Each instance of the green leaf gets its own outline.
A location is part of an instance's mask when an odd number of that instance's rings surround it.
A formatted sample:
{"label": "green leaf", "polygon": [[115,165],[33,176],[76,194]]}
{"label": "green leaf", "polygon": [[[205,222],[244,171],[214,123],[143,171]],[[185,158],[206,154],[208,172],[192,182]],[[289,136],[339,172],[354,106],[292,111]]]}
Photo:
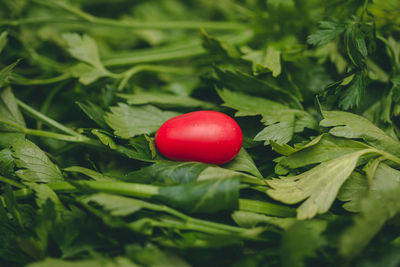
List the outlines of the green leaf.
{"label": "green leaf", "polygon": [[13,127],[5,124],[4,126],[1,122],[1,121],[8,122],[22,127],[26,127],[24,119],[20,111],[19,110],[18,105],[14,96],[10,88],[4,88],[0,93],[0,123],[1,127],[0,131],[16,131],[20,130]]}
{"label": "green leaf", "polygon": [[127,216],[137,212],[142,209],[148,209],[148,208],[152,209],[153,204],[148,203],[143,201],[131,198],[103,193],[98,193],[93,195],[81,198],[82,202],[87,204],[94,203],[100,206],[105,210],[109,212],[113,216]]}
{"label": "green leaf", "polygon": [[387,135],[385,132],[366,119],[358,115],[346,112],[338,111],[321,111],[324,118],[320,123],[321,126],[326,127],[334,127],[329,130],[329,133],[335,136],[347,138],[359,139],[363,139],[368,144],[377,148],[390,153],[397,156],[400,156],[400,142]]}
{"label": "green leaf", "polygon": [[237,156],[230,162],[223,165],[222,167],[230,170],[246,172],[252,175],[261,179],[263,179],[262,175],[256,166],[252,158],[251,157],[244,148],[241,148],[241,149]]}
{"label": "green leaf", "polygon": [[273,46],[269,46],[265,51],[259,50],[255,50],[247,49],[246,54],[242,58],[252,62],[252,67],[254,75],[257,75],[264,72],[267,70],[272,72],[273,77],[278,77],[281,72],[281,63],[280,61],[281,53],[278,49],[277,51]]}
{"label": "green leaf", "polygon": [[106,114],[104,110],[98,106],[89,101],[84,102],[86,103],[80,102],[79,101],[75,103],[83,110],[83,111],[86,115],[104,129],[105,129],[109,128],[104,119],[105,114]]}
{"label": "green leaf", "polygon": [[211,179],[226,178],[239,178],[241,182],[246,183],[261,185],[265,185],[264,184],[263,180],[259,178],[249,174],[219,167],[215,166],[210,166],[201,172],[197,179],[198,181]]}
{"label": "green leaf", "polygon": [[227,178],[221,178],[211,179],[179,185],[160,188],[159,193],[153,198],[173,207],[191,213],[214,213],[220,211],[229,211],[238,208],[239,188],[239,178]]}
{"label": "green leaf", "polygon": [[0,175],[8,176],[13,174],[14,172],[15,162],[14,164],[14,159],[12,156],[12,152],[10,149],[6,148],[1,150],[0,151]]}
{"label": "green leaf", "polygon": [[29,267],[55,267],[53,266],[62,267],[138,267],[140,266],[132,262],[128,259],[123,257],[117,257],[113,259],[104,259],[100,258],[96,259],[87,259],[74,261],[66,260],[51,258],[47,258],[43,261],[32,263],[26,266]]}
{"label": "green leaf", "polygon": [[252,116],[275,113],[283,109],[289,110],[289,108],[282,104],[265,98],[257,97],[241,93],[228,90],[217,90],[218,94],[224,102],[223,106],[238,110],[234,116],[240,117],[245,116]]}
{"label": "green leaf", "polygon": [[59,214],[66,211],[65,207],[64,206],[60,200],[57,195],[48,185],[44,184],[38,184],[30,183],[29,186],[35,193],[36,198],[35,199],[36,203],[40,208],[46,205],[47,205],[47,201],[50,200],[54,205],[54,207],[58,214]]}
{"label": "green leaf", "polygon": [[341,95],[339,99],[339,107],[340,107],[345,110],[351,109],[359,106],[363,99],[365,94],[365,92],[367,85],[367,76],[365,72],[360,72],[362,73],[357,73],[351,81],[351,82],[344,87],[344,91]]}
{"label": "green leaf", "polygon": [[324,221],[318,220],[312,220],[310,221],[301,221],[294,224],[290,226],[282,236],[281,247],[281,254],[282,266],[287,267],[298,267],[307,266],[305,260],[311,257],[316,257],[317,255],[316,251],[320,248],[327,244],[327,242],[322,234],[326,228],[328,224]]}
{"label": "green leaf", "polygon": [[17,167],[19,170],[15,172],[20,178],[26,181],[33,182],[42,182],[46,183],[55,182],[59,181],[64,180],[63,176],[58,166],[51,162],[45,153],[37,146],[29,140],[24,140],[22,141],[18,141],[12,145],[13,156]]}
{"label": "green leaf", "polygon": [[360,173],[356,172],[353,172],[347,181],[343,185],[338,193],[337,198],[341,201],[346,202],[341,206],[345,209],[351,212],[359,212],[361,208],[361,200],[364,198],[368,191],[368,185],[366,177]]}
{"label": "green leaf", "polygon": [[354,218],[354,225],[345,230],[341,236],[339,246],[341,254],[347,257],[354,257],[362,251],[388,220],[392,218],[400,212],[400,171],[394,169],[386,165],[381,163],[376,171],[372,186],[375,189],[369,191],[365,198],[361,199],[360,214]]}
{"label": "green leaf", "polygon": [[281,114],[274,119],[279,119],[279,122],[271,124],[266,124],[270,126],[266,127],[254,137],[254,141],[265,141],[264,145],[268,145],[271,140],[279,144],[286,143],[292,140],[295,128],[295,114]]}
{"label": "green leaf", "polygon": [[76,33],[66,33],[61,36],[66,42],[68,47],[68,51],[74,58],[86,63],[98,69],[104,69],[103,65],[100,59],[96,42],[95,40],[86,34],[82,36]]}
{"label": "green leaf", "polygon": [[[327,161],[334,159],[343,155],[359,151],[370,147],[360,142],[337,137],[333,136],[329,134],[323,134],[309,143],[301,148],[299,147],[295,147],[296,151],[292,153],[288,156],[280,160],[279,163],[282,165],[293,169]],[[317,143],[314,141],[318,141]]]}
{"label": "green leaf", "polygon": [[280,56],[281,54],[279,50],[277,50],[271,46],[269,46],[266,51],[265,66],[267,69],[271,70],[273,77],[277,77],[281,73],[281,69]]}
{"label": "green leaf", "polygon": [[79,63],[69,69],[69,70],[74,77],[78,77],[80,82],[86,85],[91,83],[98,79],[98,78],[111,75],[111,73],[105,69],[100,59],[98,51],[97,45],[94,39],[87,35],[80,36],[79,34],[73,33],[66,33],[62,35],[67,44],[68,50],[71,56],[80,61],[85,63]]}
{"label": "green leaf", "polygon": [[288,218],[277,217],[269,216],[262,214],[239,210],[232,213],[232,218],[239,226],[248,228],[252,228],[257,227],[263,225],[273,225],[279,228],[283,229],[287,229],[292,225],[297,222],[297,219],[288,217]]}
{"label": "green leaf", "polygon": [[310,170],[296,176],[282,177],[279,179],[267,180],[267,184],[273,189],[267,190],[267,194],[274,199],[289,204],[294,204],[308,199],[301,204],[297,210],[297,219],[305,219],[314,217],[315,215],[327,212],[335,199],[340,188],[353,171],[360,157],[365,154],[370,153],[371,149],[365,149],[356,152],[350,153],[334,159],[324,162]]}
{"label": "green leaf", "polygon": [[0,54],[6,45],[8,41],[7,37],[8,33],[5,31],[1,33],[0,36]]}
{"label": "green leaf", "polygon": [[240,53],[236,47],[227,42],[226,41],[217,39],[213,37],[211,37],[206,33],[204,29],[201,29],[202,45],[208,52],[212,57],[213,61],[219,61],[223,60],[227,61],[231,61],[234,59],[239,59],[240,57]]}
{"label": "green leaf", "polygon": [[19,61],[17,61],[7,66],[0,70],[0,88],[1,88],[6,84],[8,83],[8,79],[11,77],[12,71],[16,65],[17,65]]}
{"label": "green leaf", "polygon": [[[367,36],[374,30],[372,26],[366,27],[366,24],[360,25],[357,23],[353,23],[352,26],[347,28],[345,32],[344,37],[346,45],[348,55],[353,64],[358,67],[365,67],[365,62],[368,52],[366,41]],[[371,42],[374,40],[368,40]]]}
{"label": "green leaf", "polygon": [[299,100],[289,92],[288,92],[277,85],[276,84],[261,80],[242,72],[238,71],[223,70],[219,68],[215,68],[215,71],[218,77],[218,81],[222,84],[217,84],[219,89],[225,87],[236,92],[243,92],[252,95],[256,94],[262,96],[266,97],[273,100],[281,103],[285,103],[295,105],[297,108],[299,105]]}
{"label": "green leaf", "polygon": [[120,102],[119,105],[115,107],[111,107],[111,112],[108,112],[105,117],[105,120],[109,126],[113,129],[115,134],[123,138],[130,138],[142,134],[152,134],[167,120],[180,114],[179,113],[168,111],[162,111],[155,107],[150,105],[138,106],[129,106]]}
{"label": "green leaf", "polygon": [[78,63],[68,69],[72,76],[78,78],[81,83],[85,85],[88,85],[94,82],[100,78],[110,76],[110,72],[102,68],[101,69],[94,67],[94,66],[83,63]]}
{"label": "green leaf", "polygon": [[308,35],[307,41],[309,44],[316,45],[323,45],[328,43],[333,40],[339,35],[344,32],[348,24],[340,22],[336,20],[331,20],[333,21],[321,21],[319,27],[321,28],[318,30],[309,36]]}
{"label": "green leaf", "polygon": [[129,181],[166,185],[186,184],[195,181],[198,177],[208,166],[207,164],[196,162],[184,162],[162,161],[143,168],[137,171],[132,172],[127,175],[126,179]]}
{"label": "green leaf", "polygon": [[172,266],[179,267],[188,267],[190,266],[185,260],[174,253],[174,252],[166,250],[162,250],[153,245],[149,244],[143,247],[137,244],[132,244],[134,245],[129,245],[125,248],[127,256],[131,259],[145,266],[160,267]]}
{"label": "green leaf", "polygon": [[133,94],[116,94],[120,97],[126,99],[129,104],[133,105],[137,105],[152,104],[164,108],[198,108],[200,107],[206,109],[215,109],[216,107],[214,104],[186,96],[175,95],[157,92],[141,92]]}
{"label": "green leaf", "polygon": [[[302,132],[305,126],[312,129],[316,128],[316,122],[309,114],[301,110],[292,109],[279,103],[273,101],[226,90],[217,90],[219,96],[223,99],[224,103],[223,105],[237,110],[239,111],[234,116],[249,116],[262,115],[262,121],[267,127],[257,134],[254,139],[257,141],[265,141],[266,146],[271,140],[279,144],[288,142],[292,139],[294,132]],[[296,124],[300,122],[300,125]]]}
{"label": "green leaf", "polygon": [[99,139],[101,143],[109,147],[109,148],[114,150],[118,148],[117,144],[115,142],[110,135],[112,135],[104,131],[96,129],[94,129],[90,132]]}

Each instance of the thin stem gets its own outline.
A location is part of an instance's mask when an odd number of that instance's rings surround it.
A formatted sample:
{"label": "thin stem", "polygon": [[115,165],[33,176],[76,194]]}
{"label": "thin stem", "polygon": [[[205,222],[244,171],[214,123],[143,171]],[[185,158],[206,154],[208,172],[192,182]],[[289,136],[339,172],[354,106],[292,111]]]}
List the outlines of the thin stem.
{"label": "thin stem", "polygon": [[85,136],[81,135],[75,135],[75,136],[60,134],[48,131],[40,130],[26,128],[22,130],[25,134],[51,138],[63,141],[71,142],[80,143],[90,142],[91,139]]}
{"label": "thin stem", "polygon": [[[113,55],[103,60],[104,65],[108,67],[129,65],[141,63],[157,62],[188,58],[201,55],[207,52],[202,46],[200,41],[195,41],[197,42],[193,42],[166,47],[145,49],[128,53],[124,53]],[[233,35],[222,36],[220,39],[228,42],[233,44],[237,44],[249,40],[253,35],[253,31],[248,30],[241,33]]]}
{"label": "thin stem", "polygon": [[18,188],[24,188],[26,187],[22,184],[14,180],[0,175],[0,182],[6,183]]}
{"label": "thin stem", "polygon": [[[53,88],[47,96],[40,109],[40,111],[41,113],[46,115],[51,103],[55,96],[61,89],[65,84],[65,82],[57,85],[57,86]],[[40,121],[37,121],[37,129],[41,130],[42,128],[42,124],[44,124]]]}
{"label": "thin stem", "polygon": [[105,181],[80,181],[75,183],[78,187],[86,188],[103,192],[135,197],[144,198],[148,199],[158,194],[159,188],[158,186],[149,185],[145,184],[140,184],[123,182],[111,181],[113,182]]}
{"label": "thin stem", "polygon": [[132,29],[198,29],[203,28],[215,30],[237,30],[245,28],[247,26],[245,24],[234,22],[228,22],[224,21],[220,22],[208,21],[168,21],[160,22],[158,21],[154,22],[132,21],[121,21],[104,18],[99,18],[67,4],[67,3],[59,1],[55,1],[51,2],[39,0],[33,0],[38,4],[44,5],[53,8],[54,5],[83,20],[95,24],[104,26],[121,28]]}
{"label": "thin stem", "polygon": [[[159,187],[151,185],[122,182],[111,181],[113,182],[105,181],[77,181],[72,183],[66,182],[51,183],[47,184],[49,187],[57,193],[74,193],[83,191],[88,190],[96,190],[96,191],[122,195],[135,197],[148,199],[152,197],[158,193]],[[33,192],[32,190],[26,188],[14,191],[15,198],[27,198],[32,196]]]}
{"label": "thin stem", "polygon": [[17,103],[26,114],[36,119],[41,121],[47,125],[54,128],[59,130],[62,132],[69,134],[73,136],[83,136],[78,133],[67,127],[50,118],[42,113],[32,108],[28,105],[17,99]]}
{"label": "thin stem", "polygon": [[69,73],[64,73],[58,76],[46,79],[36,79],[38,80],[32,79],[27,79],[21,76],[14,74],[12,75],[11,79],[13,84],[22,85],[42,85],[51,84],[63,81],[68,79],[72,77],[71,76]]}
{"label": "thin stem", "polygon": [[122,79],[118,87],[118,90],[122,90],[130,79],[134,75],[140,72],[148,71],[157,72],[185,75],[186,74],[191,74],[193,73],[191,69],[186,67],[185,68],[168,66],[150,65],[138,65],[140,66],[135,66],[120,74],[118,75],[123,78]]}

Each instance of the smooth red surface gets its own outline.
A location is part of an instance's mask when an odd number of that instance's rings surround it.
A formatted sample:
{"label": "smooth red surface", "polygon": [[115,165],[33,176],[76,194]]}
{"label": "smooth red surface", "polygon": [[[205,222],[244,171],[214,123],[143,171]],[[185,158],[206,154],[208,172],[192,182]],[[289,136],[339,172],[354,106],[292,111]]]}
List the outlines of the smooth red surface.
{"label": "smooth red surface", "polygon": [[170,159],[180,161],[195,161],[220,165],[230,161],[238,154],[242,145],[243,138],[241,130],[238,124],[230,117],[222,113],[214,111],[197,111],[175,117],[167,121],[160,127],[155,136],[155,143],[161,154]]}

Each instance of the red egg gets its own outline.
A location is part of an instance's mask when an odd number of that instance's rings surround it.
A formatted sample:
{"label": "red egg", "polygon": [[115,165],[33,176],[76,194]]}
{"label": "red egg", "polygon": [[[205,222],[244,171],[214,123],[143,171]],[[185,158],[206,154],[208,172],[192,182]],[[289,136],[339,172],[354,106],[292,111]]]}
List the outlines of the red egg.
{"label": "red egg", "polygon": [[167,121],[160,127],[155,136],[155,143],[160,153],[171,160],[182,161],[195,161],[220,165],[231,161],[239,152],[242,145],[243,138],[241,130],[238,124],[230,117],[222,113],[214,111],[197,111],[175,117]]}

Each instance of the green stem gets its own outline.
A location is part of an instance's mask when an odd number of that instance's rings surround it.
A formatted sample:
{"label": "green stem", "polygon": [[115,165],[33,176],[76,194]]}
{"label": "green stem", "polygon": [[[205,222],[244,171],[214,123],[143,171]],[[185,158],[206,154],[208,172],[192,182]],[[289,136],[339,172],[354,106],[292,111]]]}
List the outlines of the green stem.
{"label": "green stem", "polygon": [[[197,42],[192,42],[183,44],[173,45],[168,47],[156,48],[145,49],[138,51],[113,55],[103,60],[104,65],[108,67],[117,66],[129,65],[141,63],[157,62],[164,61],[188,58],[201,55],[207,52],[202,46],[200,41],[195,41]],[[234,44],[245,42],[252,38],[253,32],[249,30],[233,35],[222,36],[220,39],[227,42]]]}
{"label": "green stem", "polygon": [[115,53],[108,57],[105,57],[102,61],[104,65],[108,67],[134,64],[143,63],[154,62],[158,62],[179,59],[186,58],[198,55],[205,53],[205,51],[202,47],[200,41],[196,40],[196,42],[192,42],[164,47],[158,48],[152,48],[142,49],[138,51],[119,53]]}
{"label": "green stem", "polygon": [[[51,103],[55,96],[61,89],[65,84],[66,83],[60,83],[51,90],[48,94],[40,109],[40,111],[41,113],[46,115]],[[41,130],[42,128],[42,124],[44,124],[40,121],[37,121],[37,129]]]}
{"label": "green stem", "polygon": [[239,199],[239,210],[265,214],[267,215],[283,217],[289,217],[296,216],[296,209],[286,206],[278,204],[260,201],[245,199]]}
{"label": "green stem", "polygon": [[391,154],[384,151],[378,150],[377,149],[377,153],[381,154],[383,156],[387,159],[395,163],[400,164],[400,158],[397,157]]}
{"label": "green stem", "polygon": [[24,188],[26,187],[22,184],[14,180],[0,175],[0,182],[6,183],[18,188]]}
{"label": "green stem", "polygon": [[56,129],[60,130],[60,131],[73,136],[79,136],[81,137],[82,135],[63,125],[36,110],[32,108],[28,105],[17,99],[17,103],[26,114],[36,119],[41,121],[47,125]]}
{"label": "green stem", "polygon": [[234,22],[228,22],[224,21],[220,22],[208,21],[166,21],[162,22],[158,21],[154,22],[132,21],[124,21],[114,20],[106,18],[99,18],[67,4],[67,3],[59,1],[53,1],[51,2],[39,0],[33,0],[38,4],[44,5],[53,8],[55,4],[55,6],[62,9],[75,16],[85,21],[95,24],[103,26],[131,29],[198,29],[203,28],[215,30],[236,30],[245,28],[247,26],[245,24]]}
{"label": "green stem", "polygon": [[158,194],[159,188],[158,186],[149,185],[145,184],[140,184],[123,182],[111,181],[113,182],[105,181],[80,181],[75,183],[77,187],[86,188],[103,192],[121,195],[148,199]]}
{"label": "green stem", "polygon": [[11,80],[13,84],[22,85],[42,85],[51,84],[63,81],[68,79],[72,77],[71,76],[69,73],[65,73],[58,76],[52,78],[36,80],[32,79],[34,80],[27,79],[21,76],[14,74],[13,73],[12,78]]}
{"label": "green stem", "polygon": [[55,139],[63,141],[78,143],[92,143],[90,138],[87,137],[82,135],[75,135],[75,136],[60,134],[52,132],[40,130],[26,128],[22,130],[25,134],[43,137],[46,137]]}
{"label": "green stem", "polygon": [[375,73],[378,77],[379,81],[386,83],[390,80],[390,76],[381,68],[374,62],[370,59],[368,58],[366,59],[367,67]]}
{"label": "green stem", "polygon": [[179,67],[166,66],[152,65],[138,65],[140,66],[135,66],[120,74],[118,75],[122,77],[121,81],[118,87],[118,90],[122,90],[133,75],[137,74],[137,73],[146,71],[157,72],[176,74],[183,75],[187,74],[191,74],[193,73],[191,69],[186,67],[185,68]]}
{"label": "green stem", "polygon": [[[152,197],[158,193],[159,187],[151,185],[131,183],[121,182],[111,181],[113,182],[105,181],[77,181],[72,183],[66,182],[51,183],[47,184],[49,187],[57,193],[75,193],[87,190],[95,190],[101,192],[116,194],[120,195],[129,196],[148,199]],[[20,190],[14,191],[15,198],[27,198],[32,196],[33,191],[25,188]]]}

